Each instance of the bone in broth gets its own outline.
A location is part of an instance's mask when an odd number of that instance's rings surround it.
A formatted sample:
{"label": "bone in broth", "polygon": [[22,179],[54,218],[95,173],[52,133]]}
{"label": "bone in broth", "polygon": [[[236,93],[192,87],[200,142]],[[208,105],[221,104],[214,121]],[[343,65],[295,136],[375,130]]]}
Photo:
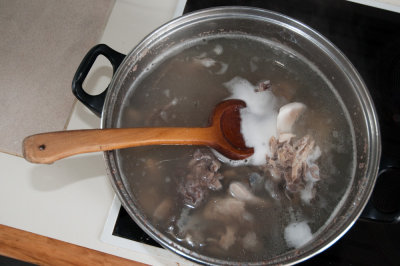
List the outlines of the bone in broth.
{"label": "bone in broth", "polygon": [[132,191],[138,206],[157,229],[173,241],[198,253],[218,259],[237,261],[261,261],[302,246],[318,234],[335,211],[352,180],[355,159],[352,128],[346,110],[328,80],[314,66],[299,55],[283,46],[255,38],[244,38],[233,34],[210,38],[200,38],[176,47],[169,54],[161,54],[134,83],[123,105],[119,127],[183,126],[188,127],[207,126],[208,119],[217,103],[228,98],[243,99],[248,106],[241,110],[242,125],[241,130],[247,145],[255,148],[255,155],[243,161],[229,161],[207,147],[173,146],[158,146],[134,148],[119,150],[121,172]]}

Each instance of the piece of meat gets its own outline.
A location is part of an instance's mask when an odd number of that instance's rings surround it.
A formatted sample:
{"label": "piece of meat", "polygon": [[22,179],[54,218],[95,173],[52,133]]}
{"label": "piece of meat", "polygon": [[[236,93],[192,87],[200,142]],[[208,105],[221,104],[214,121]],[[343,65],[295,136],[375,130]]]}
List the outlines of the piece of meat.
{"label": "piece of meat", "polygon": [[216,198],[208,201],[207,205],[205,207],[203,212],[204,216],[207,220],[216,220],[225,222],[230,223],[233,221],[241,221],[246,219],[245,214],[245,203],[237,199],[230,197],[224,198]]}
{"label": "piece of meat", "polygon": [[300,115],[302,115],[306,109],[306,106],[302,103],[296,102],[292,102],[281,107],[278,114],[277,119],[277,131],[279,134],[282,133],[290,133],[292,132],[292,128],[295,122],[296,122]]}
{"label": "piece of meat", "polygon": [[256,88],[255,91],[258,92],[262,92],[270,89],[271,88],[271,84],[270,80],[267,80],[260,82]]}
{"label": "piece of meat", "polygon": [[200,180],[192,178],[191,175],[188,175],[184,183],[180,185],[178,191],[183,197],[184,204],[192,208],[194,208],[200,205],[206,196],[207,192],[204,188],[205,187],[201,184]]}
{"label": "piece of meat", "polygon": [[313,190],[314,182],[319,181],[319,168],[315,162],[319,157],[320,153],[319,147],[315,145],[315,141],[308,135],[307,135],[295,141],[293,140],[295,136],[288,136],[276,138],[272,137],[269,142],[270,148],[272,154],[271,157],[267,157],[267,167],[272,176],[276,179],[282,179],[286,182],[285,186],[286,190],[292,193],[297,193],[306,188],[311,191]]}
{"label": "piece of meat", "polygon": [[254,201],[255,199],[255,197],[248,187],[241,183],[236,181],[237,182],[232,182],[229,186],[229,191],[231,195],[235,198],[246,202],[247,201]]}
{"label": "piece of meat", "polygon": [[289,142],[293,137],[294,139],[295,135],[291,133],[283,133],[279,134],[279,136],[278,141],[282,143],[285,142]]}
{"label": "piece of meat", "polygon": [[167,217],[171,214],[173,207],[173,202],[171,198],[166,198],[159,204],[153,213],[153,217],[158,221],[166,220]]}
{"label": "piece of meat", "polygon": [[293,167],[293,160],[296,159],[296,152],[292,145],[288,142],[283,142],[282,144],[277,147],[279,147],[277,150],[277,159],[282,167],[285,169],[292,167]]}
{"label": "piece of meat", "polygon": [[229,193],[235,198],[242,201],[250,204],[259,206],[263,207],[267,207],[269,204],[263,199],[256,196],[251,192],[249,187],[240,182],[234,181],[236,182],[232,182],[229,186]]}
{"label": "piece of meat", "polygon": [[197,248],[205,245],[205,238],[206,234],[204,232],[207,227],[205,221],[201,216],[191,213],[192,209],[188,207],[184,207],[178,217],[174,217],[174,219],[170,219],[171,223],[168,228],[168,232],[175,238],[179,239],[183,242],[185,242],[189,245]]}
{"label": "piece of meat", "polygon": [[236,231],[236,229],[235,228],[231,226],[227,226],[226,229],[225,233],[223,234],[219,240],[219,245],[222,249],[227,250],[234,244],[236,240],[236,235],[235,237]]}
{"label": "piece of meat", "polygon": [[220,181],[221,180],[223,179],[223,175],[218,173],[217,173],[212,176],[209,176],[209,180],[207,182],[207,187],[211,190],[212,190],[216,191],[222,189],[222,185]]}
{"label": "piece of meat", "polygon": [[272,155],[272,157],[270,158],[277,159],[273,156],[275,156],[278,149],[279,142],[278,141],[274,136],[272,136],[269,141],[270,150]]}
{"label": "piece of meat", "polygon": [[315,141],[311,139],[312,138],[308,135],[304,137],[295,142],[293,146],[295,151],[295,155],[293,159],[292,166],[292,171],[291,176],[292,182],[299,178],[304,177],[307,171],[309,166],[308,167],[307,159],[309,156],[313,151],[315,145]]}
{"label": "piece of meat", "polygon": [[309,170],[307,174],[309,174],[308,178],[315,180],[313,181],[318,181],[320,178],[319,171],[319,167],[315,164],[313,164],[308,166],[308,170]]}
{"label": "piece of meat", "polygon": [[199,149],[194,152],[192,160],[188,162],[188,173],[181,179],[183,179],[178,188],[178,191],[183,198],[184,204],[192,208],[200,206],[207,196],[210,190],[219,190],[223,187],[220,181],[223,177],[218,171],[221,165],[220,163],[211,152],[202,151]]}
{"label": "piece of meat", "polygon": [[259,245],[256,233],[254,232],[249,232],[242,238],[242,242],[244,249],[252,251],[256,251],[256,250]]}

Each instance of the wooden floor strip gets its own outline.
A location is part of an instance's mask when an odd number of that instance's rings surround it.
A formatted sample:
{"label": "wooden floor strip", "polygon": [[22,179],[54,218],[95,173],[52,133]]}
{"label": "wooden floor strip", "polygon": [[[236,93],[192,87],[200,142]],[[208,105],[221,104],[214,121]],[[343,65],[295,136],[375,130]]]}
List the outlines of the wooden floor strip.
{"label": "wooden floor strip", "polygon": [[141,263],[133,261],[87,248],[43,236],[25,231],[2,225],[0,225],[0,255],[28,262],[39,265],[123,265],[146,265]]}

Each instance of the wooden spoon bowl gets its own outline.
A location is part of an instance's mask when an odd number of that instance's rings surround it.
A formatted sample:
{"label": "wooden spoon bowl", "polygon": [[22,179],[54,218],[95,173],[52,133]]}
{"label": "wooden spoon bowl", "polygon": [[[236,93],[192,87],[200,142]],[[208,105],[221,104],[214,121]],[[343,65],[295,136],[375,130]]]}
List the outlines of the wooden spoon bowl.
{"label": "wooden spoon bowl", "polygon": [[232,99],[221,102],[217,105],[211,117],[211,122],[209,127],[190,128],[178,127],[150,128],[129,128],[107,129],[78,130],[44,133],[30,136],[24,139],[23,144],[23,150],[24,158],[29,161],[35,163],[51,163],[57,160],[74,155],[84,153],[103,151],[132,147],[152,145],[203,145],[211,147],[230,159],[237,160],[244,159],[252,155],[254,151],[253,148],[246,147],[243,137],[240,131],[240,109],[247,105],[241,100]]}

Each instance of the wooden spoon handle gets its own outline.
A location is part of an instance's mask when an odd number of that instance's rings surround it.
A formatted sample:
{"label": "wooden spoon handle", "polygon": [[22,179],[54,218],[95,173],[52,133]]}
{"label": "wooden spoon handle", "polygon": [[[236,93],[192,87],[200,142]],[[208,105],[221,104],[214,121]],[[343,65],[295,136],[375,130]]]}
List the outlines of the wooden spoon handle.
{"label": "wooden spoon handle", "polygon": [[124,128],[122,129],[107,129],[85,130],[62,131],[39,134],[30,136],[24,139],[23,148],[24,158],[29,161],[35,163],[50,163],[63,158],[77,154],[110,150],[130,147],[165,144],[170,145],[178,144],[185,145],[212,145],[215,141],[215,135],[211,128]]}

